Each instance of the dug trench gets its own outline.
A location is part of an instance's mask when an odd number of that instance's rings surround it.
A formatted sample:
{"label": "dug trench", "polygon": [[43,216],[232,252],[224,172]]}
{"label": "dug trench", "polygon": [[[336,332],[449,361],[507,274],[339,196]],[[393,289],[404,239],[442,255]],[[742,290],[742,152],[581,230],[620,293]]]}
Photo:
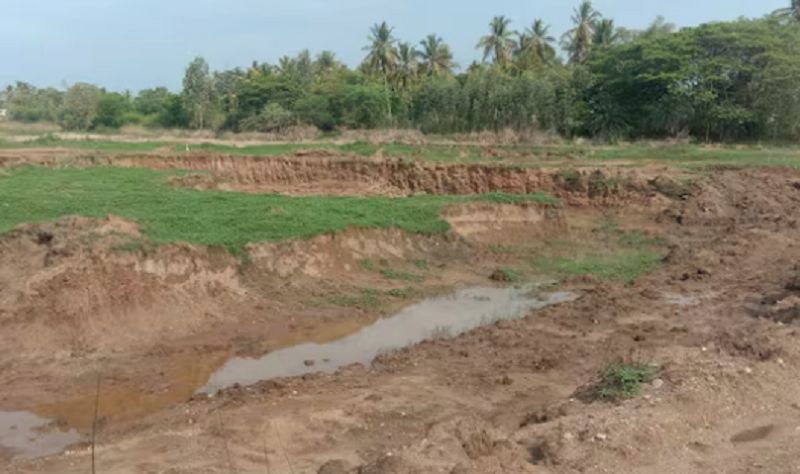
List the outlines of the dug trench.
{"label": "dug trench", "polygon": [[[4,236],[0,245],[0,319],[2,326],[1,410],[30,413],[51,423],[38,431],[80,435],[64,452],[25,460],[10,445],[3,450],[8,468],[17,472],[87,472],[90,460],[87,439],[93,419],[96,384],[100,379],[97,472],[468,472],[637,472],[749,472],[784,472],[797,461],[800,418],[796,321],[785,316],[795,303],[792,282],[798,275],[798,173],[785,170],[722,170],[696,181],[689,192],[667,197],[651,183],[623,198],[613,193],[565,200],[561,208],[531,204],[463,203],[444,209],[452,230],[442,235],[416,235],[392,229],[357,229],[291,242],[251,244],[246,261],[218,249],[186,244],[152,245],[128,219],[66,217],[50,223],[24,225]],[[413,304],[458,288],[522,286],[549,278],[560,282],[540,293],[570,292],[578,299],[531,311],[527,318],[498,321],[453,337],[438,333],[416,345],[383,354],[371,362],[231,387],[209,394],[196,393],[230,357],[255,358],[303,343],[338,341]],[[613,402],[598,400],[592,388],[605,363],[619,359],[643,361],[659,367],[658,378],[636,399]]]}

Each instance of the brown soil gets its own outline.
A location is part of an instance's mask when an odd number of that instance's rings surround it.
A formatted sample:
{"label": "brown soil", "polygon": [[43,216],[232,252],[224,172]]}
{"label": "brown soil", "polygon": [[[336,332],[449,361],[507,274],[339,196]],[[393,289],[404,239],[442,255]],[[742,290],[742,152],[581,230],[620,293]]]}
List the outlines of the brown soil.
{"label": "brown soil", "polygon": [[[331,158],[245,160],[238,170],[229,158],[201,157],[192,165],[234,182],[289,188],[330,178],[339,183],[378,176],[380,193],[549,190],[580,197],[556,212],[533,206],[470,204],[446,210],[454,231],[444,236],[409,235],[395,230],[353,231],[303,241],[253,245],[251,262],[243,263],[220,251],[190,245],[126,247],[139,232],[134,224],[112,217],[102,221],[74,218],[22,227],[0,239],[0,409],[32,411],[89,435],[97,376],[102,380],[96,472],[444,473],[609,472],[783,473],[800,471],[800,348],[798,342],[800,207],[799,174],[790,170],[720,171],[695,184],[691,195],[664,197],[646,175],[631,180],[637,185],[609,194],[591,194],[588,188],[568,193],[550,172],[510,169],[492,172],[482,167],[429,167],[391,162],[359,163]],[[578,276],[559,285],[582,295],[579,300],[535,312],[523,320],[500,322],[451,339],[435,339],[379,358],[374,364],[228,389],[212,397],[191,395],[231,355],[253,356],[301,342],[335,340],[416,300],[461,286],[487,283],[496,268],[521,265],[551,240],[598,246],[596,229],[611,218],[623,229],[642,230],[666,240],[664,266],[629,286]],[[651,362],[662,367],[657,380],[644,387],[641,397],[614,403],[596,399],[592,388],[604,363],[620,359]],[[386,297],[381,306],[333,305],[331,297],[357,294],[367,287],[381,292],[410,284],[385,278],[363,264],[367,259],[379,265],[422,275],[409,299]],[[29,461],[6,461],[8,472],[86,473],[91,464],[86,442],[57,455]],[[148,161],[146,166],[172,166],[176,159]],[[114,164],[143,165],[130,156]],[[636,198],[623,194],[637,188]]]}

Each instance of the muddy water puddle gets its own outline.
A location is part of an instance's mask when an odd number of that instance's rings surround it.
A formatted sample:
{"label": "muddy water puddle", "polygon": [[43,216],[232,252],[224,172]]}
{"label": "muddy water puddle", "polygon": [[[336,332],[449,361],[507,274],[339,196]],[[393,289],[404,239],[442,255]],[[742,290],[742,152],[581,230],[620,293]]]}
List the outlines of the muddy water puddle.
{"label": "muddy water puddle", "polygon": [[55,426],[52,421],[38,416],[32,413],[23,411],[0,411],[0,450],[8,457],[14,459],[31,459],[61,452],[66,447],[79,441],[82,437],[73,429],[63,430]]}
{"label": "muddy water puddle", "polygon": [[500,288],[476,287],[457,291],[447,296],[432,298],[406,308],[392,317],[380,320],[352,335],[327,343],[306,343],[271,352],[260,358],[235,358],[230,360],[219,370],[213,374],[199,393],[211,393],[237,384],[248,385],[276,378],[297,376],[309,373],[324,372],[331,373],[341,367],[358,363],[368,365],[380,354],[408,347],[428,339],[439,337],[453,337],[480,326],[491,324],[499,320],[514,319],[524,316],[530,311],[552,305],[575,300],[579,296],[570,292],[558,292],[535,294],[534,288]]}

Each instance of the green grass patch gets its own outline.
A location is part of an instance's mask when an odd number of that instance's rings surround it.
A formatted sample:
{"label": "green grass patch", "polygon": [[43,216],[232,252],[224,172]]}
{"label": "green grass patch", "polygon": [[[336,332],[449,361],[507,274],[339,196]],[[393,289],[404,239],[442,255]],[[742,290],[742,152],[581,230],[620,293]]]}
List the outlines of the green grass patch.
{"label": "green grass patch", "polygon": [[380,270],[380,274],[386,278],[391,280],[412,281],[410,282],[419,281],[423,280],[420,275],[410,272],[399,270],[385,268]]}
{"label": "green grass patch", "polygon": [[367,310],[380,308],[384,303],[384,302],[379,291],[374,289],[362,289],[359,293],[353,294],[342,294],[333,296],[328,299],[329,303],[337,306]]}
{"label": "green grass patch", "polygon": [[600,375],[601,379],[596,388],[596,395],[600,398],[610,400],[628,399],[636,397],[640,395],[642,385],[650,382],[654,380],[659,370],[658,366],[636,362],[627,363],[623,362],[614,362],[606,365],[601,371]]}
{"label": "green grass patch", "polygon": [[537,269],[545,273],[566,277],[580,275],[590,275],[602,279],[632,283],[641,276],[657,268],[661,264],[662,256],[652,251],[626,251],[622,250],[605,255],[590,255],[571,258],[567,257],[539,257],[534,260],[534,264]]}
{"label": "green grass patch", "polygon": [[[155,243],[185,242],[224,247],[239,254],[247,243],[302,238],[340,231],[349,226],[367,228],[398,228],[409,232],[433,234],[447,231],[450,227],[440,214],[444,207],[457,203],[498,199],[498,194],[486,196],[416,196],[400,198],[378,197],[294,197],[280,195],[198,190],[171,186],[168,180],[177,173],[138,168],[92,167],[88,168],[57,168],[26,167],[14,169],[0,179],[0,232],[5,232],[22,223],[47,221],[66,215],[77,215],[99,218],[112,214],[139,222],[144,235]],[[555,199],[546,193],[508,197],[510,201],[550,203]]]}
{"label": "green grass patch", "polygon": [[637,230],[629,231],[621,230],[613,219],[604,219],[592,233],[591,241],[554,240],[547,243],[548,250],[533,258],[532,265],[539,272],[563,278],[582,275],[588,275],[604,280],[617,281],[629,284],[660,266],[663,260],[661,253],[666,243],[665,239]]}
{"label": "green grass patch", "polygon": [[0,140],[0,148],[12,149],[23,148],[59,148],[82,149],[100,151],[139,152],[150,152],[167,145],[165,142],[151,142],[147,141],[133,142],[106,140],[66,140],[47,134],[32,140],[20,141],[4,141]]}

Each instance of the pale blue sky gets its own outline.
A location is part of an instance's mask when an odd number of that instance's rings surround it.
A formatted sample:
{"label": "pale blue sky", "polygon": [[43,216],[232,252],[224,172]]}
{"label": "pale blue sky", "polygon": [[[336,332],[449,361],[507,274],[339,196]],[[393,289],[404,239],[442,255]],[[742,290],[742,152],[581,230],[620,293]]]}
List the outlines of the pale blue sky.
{"label": "pale blue sky", "polygon": [[[473,48],[493,15],[504,14],[514,20],[513,27],[521,30],[538,17],[544,18],[557,38],[568,28],[572,8],[579,0],[296,0],[286,1],[264,0],[0,0],[0,85],[20,79],[42,86],[88,81],[116,90],[133,90],[160,85],[179,88],[185,65],[195,56],[202,54],[216,69],[248,65],[254,60],[274,62],[282,55],[296,53],[306,48],[314,52],[324,49],[334,50],[339,58],[352,66],[361,61],[370,25],[384,19],[394,26],[398,38],[416,43],[428,33],[436,32],[450,44],[459,63],[466,66],[480,54]],[[593,5],[607,17],[614,18],[619,26],[643,28],[659,13],[680,26],[690,26],[709,21],[761,16],[787,4],[789,0],[595,0]]]}

